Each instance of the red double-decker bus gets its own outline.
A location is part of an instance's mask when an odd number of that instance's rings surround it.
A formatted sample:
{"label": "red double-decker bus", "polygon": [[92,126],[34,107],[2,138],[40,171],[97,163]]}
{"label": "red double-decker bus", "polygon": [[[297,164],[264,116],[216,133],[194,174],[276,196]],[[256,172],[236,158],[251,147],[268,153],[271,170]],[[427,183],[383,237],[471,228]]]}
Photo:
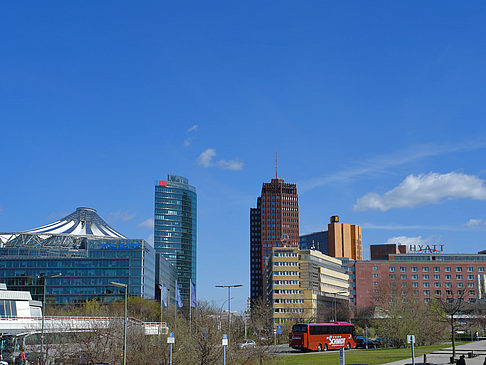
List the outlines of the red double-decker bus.
{"label": "red double-decker bus", "polygon": [[292,327],[292,331],[290,335],[290,340],[289,347],[306,351],[310,350],[315,351],[326,351],[343,347],[347,349],[356,348],[356,334],[354,325],[347,322],[330,322],[332,323],[314,324],[297,324]]}

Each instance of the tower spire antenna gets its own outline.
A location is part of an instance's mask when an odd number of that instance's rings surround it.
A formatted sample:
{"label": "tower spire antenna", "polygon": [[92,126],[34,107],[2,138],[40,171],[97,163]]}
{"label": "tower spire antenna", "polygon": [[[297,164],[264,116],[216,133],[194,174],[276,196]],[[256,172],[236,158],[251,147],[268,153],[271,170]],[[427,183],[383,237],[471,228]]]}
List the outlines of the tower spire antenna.
{"label": "tower spire antenna", "polygon": [[276,151],[275,158],[275,163],[276,175],[276,179],[278,179],[278,162],[277,157],[277,153]]}

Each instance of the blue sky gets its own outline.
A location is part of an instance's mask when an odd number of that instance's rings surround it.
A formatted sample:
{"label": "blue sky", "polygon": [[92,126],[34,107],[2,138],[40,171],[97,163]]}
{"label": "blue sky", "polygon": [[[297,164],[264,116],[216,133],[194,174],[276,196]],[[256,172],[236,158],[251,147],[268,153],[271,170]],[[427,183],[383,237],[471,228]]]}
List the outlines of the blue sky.
{"label": "blue sky", "polygon": [[343,222],[363,225],[364,256],[369,257],[369,244],[387,242],[444,243],[446,253],[472,253],[486,248],[486,171],[484,165],[486,147],[485,106],[486,84],[486,6],[483,2],[421,1],[279,2],[78,2],[52,2],[34,3],[0,3],[0,122],[1,128],[0,231],[23,230],[51,222],[83,205],[93,207],[116,229],[131,238],[150,238],[153,209],[153,181],[172,173],[186,176],[198,190],[198,297],[222,305],[227,292],[213,287],[218,284],[245,284],[232,292],[234,308],[243,309],[249,290],[249,208],[255,206],[263,182],[275,176],[275,151],[279,155],[278,171],[281,178],[298,184],[301,234],[326,229],[330,215],[340,215]]}

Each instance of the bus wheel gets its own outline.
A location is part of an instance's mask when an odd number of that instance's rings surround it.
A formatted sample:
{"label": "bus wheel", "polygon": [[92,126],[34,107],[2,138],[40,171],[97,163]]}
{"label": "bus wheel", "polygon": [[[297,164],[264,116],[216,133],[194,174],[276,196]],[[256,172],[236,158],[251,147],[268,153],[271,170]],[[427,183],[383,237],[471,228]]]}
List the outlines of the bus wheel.
{"label": "bus wheel", "polygon": [[349,342],[348,342],[346,346],[346,349],[349,350],[351,349],[351,346]]}
{"label": "bus wheel", "polygon": [[328,351],[328,346],[326,343],[324,346],[324,351]]}
{"label": "bus wheel", "polygon": [[322,350],[322,346],[323,345],[319,344],[317,349],[320,353]]}

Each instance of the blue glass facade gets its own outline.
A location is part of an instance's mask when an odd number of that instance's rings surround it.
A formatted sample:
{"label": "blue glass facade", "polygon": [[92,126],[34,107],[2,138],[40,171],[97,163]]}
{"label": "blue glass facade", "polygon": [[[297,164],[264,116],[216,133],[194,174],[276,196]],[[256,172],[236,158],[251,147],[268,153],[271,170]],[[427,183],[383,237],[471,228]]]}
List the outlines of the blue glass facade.
{"label": "blue glass facade", "polygon": [[43,279],[37,276],[60,274],[63,276],[46,279],[46,298],[47,302],[66,303],[77,303],[92,299],[97,299],[103,302],[118,299],[123,296],[123,289],[113,287],[109,283],[113,281],[128,284],[128,291],[130,296],[140,296],[150,299],[154,298],[156,287],[156,257],[154,248],[142,239],[87,238],[79,238],[76,246],[47,248],[25,247],[16,247],[0,248],[0,282],[6,283],[10,290],[29,290],[34,300],[42,300],[43,292]]}
{"label": "blue glass facade", "polygon": [[328,255],[329,253],[328,235],[328,231],[320,231],[322,232],[317,232],[305,235],[300,236],[299,241],[299,246],[300,250],[317,250],[324,254]]}
{"label": "blue glass facade", "polygon": [[156,181],[155,186],[154,243],[155,250],[162,255],[171,263],[175,266],[182,299],[187,302],[190,296],[190,279],[196,284],[196,260],[197,216],[197,195],[195,187],[191,186],[186,178],[174,175],[168,175],[167,181]]}

